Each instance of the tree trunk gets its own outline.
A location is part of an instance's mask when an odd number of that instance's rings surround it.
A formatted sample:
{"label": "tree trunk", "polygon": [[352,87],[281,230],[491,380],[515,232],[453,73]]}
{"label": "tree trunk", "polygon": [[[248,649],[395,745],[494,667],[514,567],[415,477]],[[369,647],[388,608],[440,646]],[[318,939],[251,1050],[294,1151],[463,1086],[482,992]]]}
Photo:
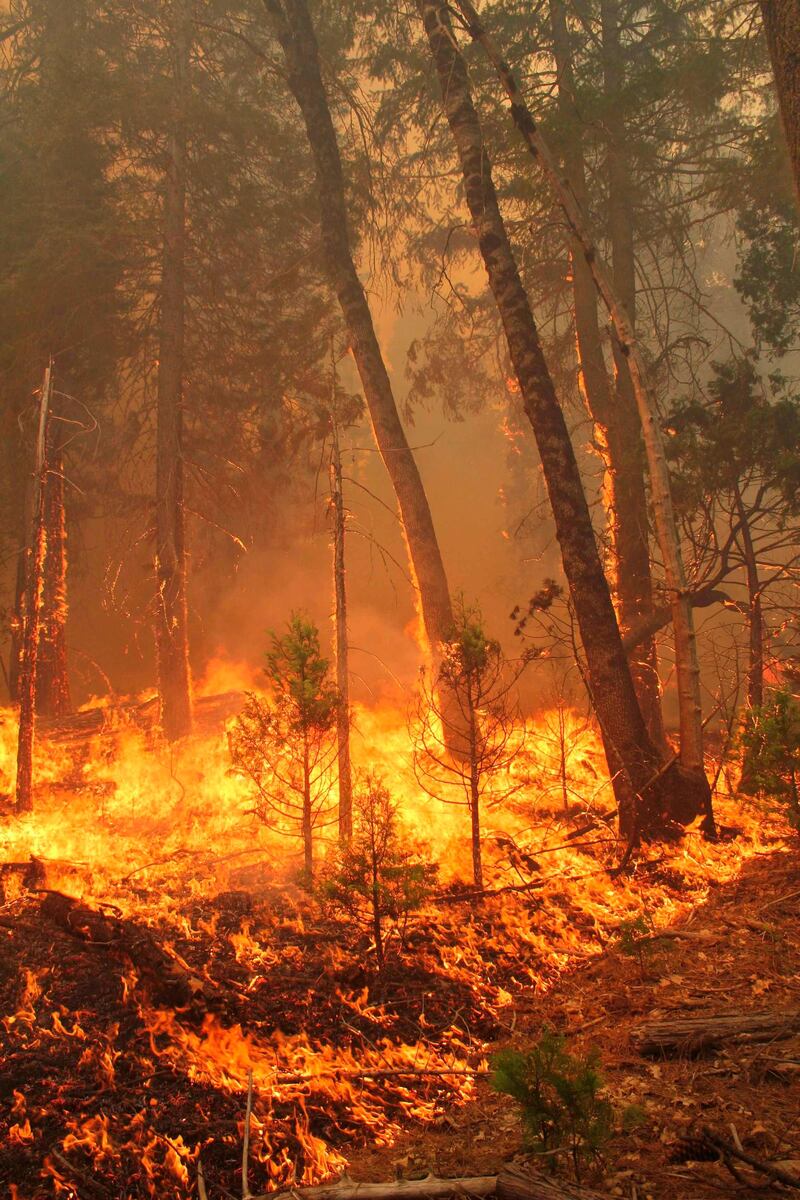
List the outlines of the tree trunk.
{"label": "tree trunk", "polygon": [[330,471],[331,502],[334,526],[334,561],[333,565],[335,606],[336,676],[338,696],[337,721],[337,752],[339,809],[338,818],[339,839],[342,844],[349,844],[352,836],[352,776],[350,746],[350,724],[346,577],[345,568],[345,517],[338,421],[336,407],[336,382],[334,377],[331,422],[332,441]]}
{"label": "tree trunk", "polygon": [[412,570],[418,590],[423,626],[435,661],[439,644],[447,639],[452,629],[452,609],[444,567],[420,473],[402,426],[363,287],[355,268],[351,245],[341,158],[320,69],[318,47],[306,0],[265,0],[275,20],[277,35],[285,55],[289,85],[302,113],[315,165],[319,197],[322,244],[326,271],[340,304],[367,403],[376,441],[396,494]]}
{"label": "tree trunk", "polygon": [[310,762],[308,743],[308,735],[304,732],[303,783],[302,830],[304,853],[304,881],[307,887],[311,887],[313,880],[313,835]]}
{"label": "tree trunk", "polygon": [[45,370],[41,391],[34,475],[34,495],[32,507],[32,527],[28,563],[24,627],[19,682],[19,720],[16,785],[16,808],[19,813],[31,812],[33,805],[32,787],[34,724],[37,666],[39,643],[41,598],[46,540],[44,520],[44,494],[47,468],[46,461],[47,428],[52,392],[52,361]]}
{"label": "tree trunk", "polygon": [[474,884],[479,889],[483,887],[480,817],[479,757],[481,753],[483,742],[478,724],[478,715],[470,684],[468,682],[467,687],[468,745],[468,757],[466,765],[469,771],[469,794],[468,801],[471,824],[471,846]]}
{"label": "tree trunk", "polygon": [[[597,291],[579,239],[572,233],[570,240],[577,346],[586,400],[594,421],[601,427],[606,450],[608,497],[617,604],[623,637],[653,610],[644,465],[640,425],[627,364],[615,341],[616,397],[612,397],[598,322]],[[558,106],[567,132],[564,143],[564,166],[577,201],[584,213],[589,210],[581,127],[576,108],[571,45],[563,0],[551,0],[551,22],[558,81]],[[650,637],[629,655],[634,684],[645,721],[654,743],[664,752],[667,748],[662,718],[655,638]],[[622,299],[632,317],[635,310],[635,288],[632,227],[618,220],[625,206],[616,201],[627,194],[620,186],[621,169],[618,164],[609,179],[615,285],[626,288]]]}
{"label": "tree trunk", "polygon": [[[757,558],[754,547],[747,513],[739,487],[735,484],[734,501],[741,530],[741,537],[748,592],[748,622],[749,644],[747,683],[747,710],[744,720],[764,703],[764,627],[761,588]],[[754,763],[751,752],[743,756],[739,789],[748,795],[754,787]]]}
{"label": "tree trunk", "polygon": [[664,779],[659,776],[660,758],[648,735],[637,700],[596,541],[579,469],[566,425],[543,354],[528,298],[522,285],[496,195],[490,166],[463,59],[455,42],[447,8],[434,0],[417,0],[439,79],[444,107],[461,162],[467,202],[490,283],[498,308],[525,408],[537,442],[565,570],[587,660],[589,683],[605,746],[624,831],[631,838],[651,820],[643,810],[643,800],[657,812],[660,807],[657,797]]}
{"label": "tree trunk", "polygon": [[14,606],[11,622],[8,676],[9,698],[12,704],[19,702],[19,691],[25,620],[25,609],[29,551],[28,544],[32,519],[30,504],[30,489],[24,486],[24,498],[20,508],[21,527],[19,531],[20,545],[15,575]]}
{"label": "tree trunk", "polygon": [[57,718],[67,715],[71,710],[66,647],[67,597],[66,570],[67,566],[63,463],[63,453],[59,424],[50,418],[47,432],[43,516],[46,546],[42,595],[42,604],[35,701],[36,715]]}
{"label": "tree trunk", "polygon": [[764,695],[764,629],[761,584],[756,553],[752,538],[748,516],[739,487],[736,484],[734,500],[741,529],[742,546],[747,580],[749,613],[749,654],[747,688],[748,705],[751,709],[762,707]]}
{"label": "tree trunk", "polygon": [[163,234],[157,402],[156,527],[157,614],[156,625],[161,729],[170,742],[190,733],[192,721],[191,690],[188,652],[183,452],[182,448],[185,303],[186,183],[187,136],[186,111],[191,35],[190,0],[174,0],[172,11],[172,111],[167,143],[167,161],[164,181]]}
{"label": "tree trunk", "polygon": [[776,88],[782,121],[785,132],[796,189],[800,198],[800,0],[761,0],[761,8],[766,36],[774,72]]}
{"label": "tree trunk", "polygon": [[673,623],[681,740],[679,769],[672,771],[675,819],[685,821],[704,812],[706,832],[713,837],[714,829],[710,787],[704,774],[700,674],[691,603],[686,580],[657,405],[649,389],[646,366],[625,308],[620,303],[569,183],[559,170],[548,145],[538,129],[511,70],[484,29],[470,0],[456,0],[457,6],[465,16],[471,36],[482,44],[494,66],[510,100],[511,114],[532,155],[543,167],[572,233],[579,239],[597,288],[609,312],[620,347],[627,358],[645,444],[659,546],[663,557]]}

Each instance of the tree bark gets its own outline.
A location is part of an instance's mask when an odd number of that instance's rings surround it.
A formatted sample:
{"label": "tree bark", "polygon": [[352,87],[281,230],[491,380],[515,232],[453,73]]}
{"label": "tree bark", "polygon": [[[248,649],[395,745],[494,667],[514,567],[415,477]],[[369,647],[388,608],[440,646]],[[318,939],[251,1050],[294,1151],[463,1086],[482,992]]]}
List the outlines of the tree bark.
{"label": "tree bark", "polygon": [[336,408],[336,381],[334,376],[331,421],[332,443],[330,469],[330,483],[334,528],[334,561],[333,565],[335,610],[336,673],[338,697],[337,720],[337,752],[339,808],[338,813],[339,840],[343,845],[349,844],[352,836],[352,774],[350,748],[350,727],[347,606],[345,555],[345,517],[338,419]]}
{"label": "tree bark", "polygon": [[46,547],[42,593],[42,606],[35,701],[36,715],[57,718],[67,715],[71,710],[66,644],[67,602],[67,566],[63,463],[63,452],[58,423],[51,418],[47,430],[43,517]]}
{"label": "tree bark", "polygon": [[33,792],[32,787],[33,761],[34,721],[40,625],[41,598],[46,540],[44,518],[44,493],[47,467],[46,460],[47,429],[52,392],[52,360],[45,370],[41,389],[35,463],[31,540],[27,558],[28,562],[24,627],[19,682],[19,719],[16,784],[16,808],[19,813],[31,812],[33,807]]}
{"label": "tree bark", "polygon": [[157,593],[156,631],[161,729],[170,742],[191,732],[192,708],[188,648],[183,453],[183,405],[185,300],[187,118],[186,111],[191,35],[190,0],[174,0],[172,8],[172,105],[164,182],[162,262],[157,399],[156,525],[157,548],[156,553]]}
{"label": "tree bark", "polygon": [[800,0],[761,0],[761,8],[766,36],[774,73],[776,90],[796,189],[800,199]]}
{"label": "tree bark", "polygon": [[538,447],[566,575],[586,656],[590,687],[603,738],[625,835],[634,839],[638,827],[651,823],[642,806],[659,810],[660,758],[648,735],[637,700],[607,582],[602,567],[579,469],[566,425],[543,354],[528,298],[523,287],[496,196],[491,168],[462,55],[454,39],[447,6],[435,0],[418,0],[418,5],[439,79],[445,113],[459,154],[467,202],[491,288],[497,304],[522,398]]}
{"label": "tree bark", "polygon": [[311,788],[311,779],[310,758],[307,732],[303,732],[304,739],[303,762],[302,766],[303,772],[302,832],[304,855],[304,882],[309,889],[313,882],[313,822]]}
{"label": "tree bark", "polygon": [[316,37],[306,0],[266,0],[267,8],[274,17],[277,35],[285,56],[289,86],[301,110],[315,166],[319,196],[322,245],[327,273],[340,305],[364,392],[378,448],[396,493],[413,575],[417,586],[423,626],[434,660],[439,646],[451,633],[453,616],[446,575],[424,487],[401,422],[364,290],[354,266],[341,158],[321,73]]}
{"label": "tree bark", "polygon": [[706,832],[713,837],[714,829],[710,787],[704,773],[700,676],[691,602],[687,586],[678,531],[672,501],[670,477],[663,444],[657,405],[649,387],[646,365],[624,306],[620,302],[569,183],[561,172],[524,99],[512,71],[484,29],[471,0],[455,0],[465,17],[470,35],[482,44],[509,98],[512,117],[531,154],[543,167],[570,229],[582,244],[584,257],[591,270],[595,285],[608,309],[621,350],[628,362],[647,455],[657,535],[663,558],[672,614],[680,721],[680,777],[678,806],[684,815],[680,819],[691,819],[688,812],[697,805],[695,815],[704,811]]}
{"label": "tree bark", "polygon": [[[615,501],[617,559],[619,568],[617,584],[623,633],[644,619],[654,610],[649,539],[648,506],[642,429],[629,362],[617,338],[612,340],[615,369],[616,405],[614,428],[616,460],[619,465]],[[625,149],[625,130],[619,107],[622,84],[622,51],[613,0],[605,0],[601,7],[604,83],[606,98],[608,215],[613,283],[619,300],[628,315],[632,331],[636,328],[635,214],[633,205],[630,162]],[[662,717],[656,643],[652,637],[640,646],[632,661],[635,682],[646,723],[656,743],[666,752],[668,748]]]}
{"label": "tree bark", "polygon": [[767,1012],[751,1013],[732,1012],[700,1015],[693,1017],[679,1017],[644,1023],[632,1032],[631,1039],[638,1052],[643,1055],[660,1055],[668,1053],[695,1054],[715,1048],[725,1042],[738,1040],[765,1041],[786,1037],[800,1028],[800,1015],[795,1011],[772,1010]]}
{"label": "tree bark", "polygon": [[[740,529],[748,592],[748,632],[749,650],[748,659],[746,721],[748,715],[763,705],[764,695],[764,626],[761,587],[757,559],[747,512],[739,486],[734,484],[734,501]],[[742,763],[739,789],[747,795],[754,786],[754,764],[752,752],[744,755]]]}
{"label": "tree bark", "polygon": [[762,707],[764,695],[764,629],[761,582],[759,574],[757,557],[752,537],[748,516],[739,487],[735,485],[734,499],[740,528],[748,592],[749,659],[748,666],[747,693],[748,705],[751,709]]}

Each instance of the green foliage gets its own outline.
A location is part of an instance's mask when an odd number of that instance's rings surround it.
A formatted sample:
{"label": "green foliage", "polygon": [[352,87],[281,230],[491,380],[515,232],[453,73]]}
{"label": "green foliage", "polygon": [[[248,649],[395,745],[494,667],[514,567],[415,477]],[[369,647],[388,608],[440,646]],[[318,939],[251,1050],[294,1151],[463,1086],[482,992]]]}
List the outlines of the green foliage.
{"label": "green foliage", "polygon": [[[591,1050],[584,1056],[569,1054],[563,1037],[545,1028],[538,1042],[526,1052],[510,1049],[499,1052],[492,1061],[491,1085],[498,1091],[512,1096],[520,1106],[527,1147],[533,1152],[547,1157],[552,1166],[561,1153],[571,1157],[577,1179],[585,1160],[599,1156],[614,1131],[615,1113],[611,1102],[602,1095],[603,1083],[597,1050]],[[622,1119],[629,1126],[636,1113],[627,1110]]]}
{"label": "green foliage", "polygon": [[772,394],[759,376],[755,355],[747,354],[714,364],[714,374],[707,387],[705,399],[680,402],[674,409],[669,423],[672,436],[668,445],[670,459],[675,466],[676,496],[681,510],[691,512],[706,495],[731,492],[756,474],[769,491],[781,494],[789,510],[796,508],[797,487],[800,482],[800,404],[795,396],[781,395],[782,380],[771,378]]}
{"label": "green foliage", "polygon": [[266,672],[272,686],[272,695],[266,700],[251,693],[228,735],[233,769],[251,783],[254,794],[254,812],[266,824],[280,833],[300,833],[304,845],[304,881],[310,885],[313,873],[313,831],[332,820],[331,792],[336,744],[333,734],[339,703],[339,693],[329,678],[329,662],[321,654],[318,629],[310,619],[294,613],[283,636],[274,635],[266,659]]}
{"label": "green foliage", "polygon": [[384,969],[389,938],[393,936],[401,947],[409,916],[421,907],[435,882],[439,868],[424,859],[424,846],[408,839],[398,824],[398,807],[379,775],[370,772],[356,791],[354,797],[354,831],[351,843],[341,848],[338,857],[325,878],[321,889],[323,899],[344,915],[371,930],[379,969]]}
{"label": "green foliage", "polygon": [[742,736],[742,742],[749,790],[762,793],[784,810],[793,828],[800,830],[800,704],[789,688],[785,687],[772,692],[765,704],[750,713]]}
{"label": "green foliage", "polygon": [[651,965],[656,953],[655,945],[652,940],[648,940],[653,931],[653,926],[648,917],[643,914],[621,922],[617,930],[617,946],[621,954],[635,960],[638,964],[642,978],[644,978],[647,966]]}
{"label": "green foliage", "polygon": [[318,627],[308,617],[294,613],[283,636],[272,633],[270,648],[266,656],[266,672],[278,703],[285,711],[288,723],[296,730],[327,730],[334,722],[339,701],[337,689],[329,679],[330,663],[321,653]]}

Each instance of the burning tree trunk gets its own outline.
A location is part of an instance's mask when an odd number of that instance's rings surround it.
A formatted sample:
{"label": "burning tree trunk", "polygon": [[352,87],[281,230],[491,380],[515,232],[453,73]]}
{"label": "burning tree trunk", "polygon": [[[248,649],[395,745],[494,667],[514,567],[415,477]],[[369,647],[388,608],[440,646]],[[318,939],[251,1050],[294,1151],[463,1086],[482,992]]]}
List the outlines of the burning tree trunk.
{"label": "burning tree trunk", "polygon": [[29,489],[26,488],[21,508],[20,549],[18,556],[15,578],[14,607],[11,621],[8,678],[9,699],[13,704],[18,702],[24,636],[26,592],[28,568],[28,542],[32,520],[30,506]]}
{"label": "burning tree trunk", "polygon": [[[586,398],[592,417],[602,429],[606,448],[611,510],[610,532],[612,537],[618,607],[623,635],[639,625],[653,610],[645,480],[640,424],[627,363],[615,341],[616,397],[612,397],[599,328],[596,289],[580,240],[572,233],[570,240],[577,344]],[[576,199],[584,213],[589,208],[580,124],[577,119],[570,39],[563,0],[551,0],[551,22],[558,81],[558,103],[567,131],[562,159]],[[631,217],[623,200],[628,194],[621,180],[625,164],[609,150],[609,199],[615,283],[632,317],[635,310],[635,282]],[[655,640],[651,636],[629,656],[636,691],[651,737],[658,747],[666,749],[661,709]]]}
{"label": "burning tree trunk", "polygon": [[341,158],[320,69],[317,41],[306,0],[264,0],[273,18],[286,61],[289,85],[301,111],[315,165],[319,197],[322,245],[327,273],[339,301],[370,414],[376,442],[396,493],[413,574],[418,588],[422,620],[432,655],[449,635],[452,623],[452,610],[445,571],[427,499],[419,471],[399,417],[389,377],[375,332],[369,306],[355,267],[351,245]]}
{"label": "burning tree trunk", "polygon": [[332,438],[330,469],[331,502],[334,526],[334,583],[335,607],[336,675],[338,696],[337,735],[338,790],[339,800],[338,823],[340,841],[345,844],[349,843],[352,835],[352,776],[350,750],[350,729],[347,606],[345,564],[345,517],[336,393],[336,379],[334,370],[331,420]]}
{"label": "burning tree trunk", "polygon": [[35,695],[35,709],[37,716],[62,717],[71,711],[66,645],[67,593],[66,570],[67,566],[63,463],[63,449],[59,439],[58,423],[51,419],[48,423],[46,442],[46,458],[44,478],[43,519],[46,550],[43,567],[42,603]]}
{"label": "burning tree trunk", "polygon": [[785,131],[796,189],[800,194],[800,0],[761,0],[761,8],[766,36],[774,72],[776,88],[783,125]]}
{"label": "burning tree trunk", "polygon": [[444,107],[461,162],[466,196],[488,277],[499,310],[525,409],[536,437],[565,570],[587,660],[590,685],[620,809],[621,826],[630,839],[656,818],[661,806],[657,797],[665,783],[658,753],[648,735],[637,699],[595,538],[581,477],[562,411],[543,354],[528,298],[522,285],[493,184],[491,167],[462,56],[455,41],[447,7],[433,0],[417,0],[440,82]]}
{"label": "burning tree trunk", "polygon": [[16,806],[19,813],[32,811],[32,786],[34,719],[40,624],[40,611],[46,540],[44,516],[44,497],[47,467],[46,460],[47,427],[52,391],[52,361],[45,370],[41,391],[34,477],[34,497],[32,507],[32,530],[28,561],[25,615],[19,683],[19,723],[16,786]]}
{"label": "burning tree trunk", "polygon": [[187,120],[186,111],[191,34],[189,0],[175,0],[172,10],[172,110],[164,184],[162,265],[157,400],[156,528],[157,613],[156,628],[161,725],[164,735],[172,742],[190,731],[192,722],[191,691],[188,652],[185,529],[182,434],[184,362]]}
{"label": "burning tree trunk", "polygon": [[[687,586],[657,405],[648,385],[646,366],[625,308],[619,300],[585,222],[571,186],[559,170],[549,148],[538,129],[511,70],[484,29],[470,0],[456,0],[472,37],[482,44],[511,102],[511,114],[532,156],[542,165],[573,235],[579,240],[598,291],[608,309],[621,350],[627,361],[641,423],[647,458],[659,546],[663,557],[673,623],[680,725],[681,799],[675,812],[681,811],[685,820],[704,811],[707,833],[714,834],[710,787],[704,773],[702,713],[699,664],[690,597]],[[454,54],[460,55],[448,22],[447,33]]]}

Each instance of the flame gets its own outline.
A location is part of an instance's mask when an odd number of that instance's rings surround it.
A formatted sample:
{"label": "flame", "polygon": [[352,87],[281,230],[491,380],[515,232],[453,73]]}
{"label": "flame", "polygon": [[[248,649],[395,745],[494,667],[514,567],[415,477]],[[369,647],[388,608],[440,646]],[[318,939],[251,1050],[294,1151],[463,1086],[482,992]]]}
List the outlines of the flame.
{"label": "flame", "polygon": [[[432,1124],[447,1110],[470,1101],[491,1040],[508,1020],[521,992],[544,993],[576,961],[599,953],[617,924],[643,911],[644,893],[636,877],[611,878],[604,867],[614,848],[604,825],[582,839],[570,839],[563,798],[590,814],[614,807],[598,735],[582,717],[560,708],[528,720],[517,730],[519,752],[497,790],[512,799],[483,806],[486,898],[478,906],[455,903],[472,876],[467,808],[432,801],[416,782],[405,711],[387,702],[353,710],[353,765],[381,772],[409,830],[424,837],[441,869],[441,892],[406,930],[408,960],[418,972],[422,998],[414,1024],[353,973],[372,952],[368,945],[355,952],[336,937],[318,944],[318,912],[294,882],[300,847],[257,821],[246,782],[231,772],[225,727],[206,729],[170,749],[131,721],[111,720],[90,740],[41,741],[35,756],[35,812],[0,824],[0,861],[22,865],[33,858],[47,886],[151,930],[166,954],[204,987],[214,984],[210,948],[234,975],[242,1013],[257,995],[306,970],[311,944],[323,999],[336,1015],[312,1029],[275,1028],[206,1011],[201,1019],[150,1001],[130,963],[114,968],[117,1004],[145,1030],[134,1046],[116,1010],[104,1023],[83,1007],[74,1011],[54,1001],[55,968],[26,966],[13,1011],[0,1015],[9,1048],[17,1053],[45,1047],[70,1062],[95,1097],[92,1110],[59,1106],[58,1137],[39,1157],[55,1195],[76,1196],[68,1167],[102,1178],[126,1153],[137,1165],[140,1187],[153,1196],[179,1196],[193,1178],[204,1135],[160,1123],[158,1093],[137,1111],[116,1102],[130,1072],[169,1078],[235,1113],[226,1145],[241,1144],[247,1088],[252,1082],[251,1155],[260,1190],[318,1183],[342,1173],[351,1143],[391,1144],[408,1124]],[[736,877],[746,859],[770,846],[772,818],[736,811],[742,837],[718,847],[690,837],[670,851],[670,868],[687,882],[683,889],[649,880],[645,900],[655,925],[674,924],[715,886]],[[40,1143],[47,1110],[32,1105],[28,1086],[15,1093],[4,1136],[29,1156]],[[217,697],[255,686],[253,673],[221,660],[213,664],[195,694]],[[8,710],[0,715],[0,787],[10,792],[15,763],[16,717]],[[206,900],[219,895],[256,897],[257,905],[231,920]],[[471,1008],[469,1021],[454,1017],[447,989],[457,989]],[[335,830],[320,830],[320,860],[334,850]],[[313,1015],[318,998],[313,981],[306,986],[305,1011]],[[6,904],[30,904],[22,887],[6,892]]]}

